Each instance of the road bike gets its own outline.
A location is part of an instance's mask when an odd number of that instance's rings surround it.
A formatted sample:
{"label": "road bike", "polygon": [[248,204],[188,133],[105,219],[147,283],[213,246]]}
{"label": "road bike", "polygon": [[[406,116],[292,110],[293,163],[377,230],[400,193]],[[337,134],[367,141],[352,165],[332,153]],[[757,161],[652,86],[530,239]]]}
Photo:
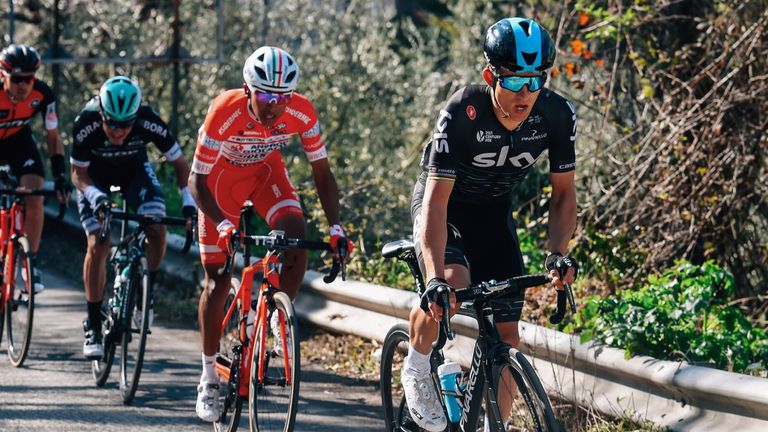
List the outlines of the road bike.
{"label": "road bike", "polygon": [[[280,273],[284,251],[292,249],[331,251],[329,243],[285,237],[283,232],[273,231],[268,235],[248,235],[246,231],[254,204],[246,200],[241,210],[238,228],[232,235],[234,250],[242,249],[244,267],[239,281],[234,277],[225,306],[225,314],[222,324],[216,368],[224,389],[220,397],[222,416],[213,424],[216,432],[235,432],[239,425],[243,401],[248,400],[249,431],[269,432],[276,431],[288,432],[293,430],[296,416],[300,381],[300,358],[298,322],[290,297],[280,290]],[[326,283],[333,282],[340,271],[344,279],[344,258],[347,250],[340,250],[341,260],[334,263],[328,275],[323,278]],[[263,257],[251,262],[250,246],[267,247],[267,252]],[[279,337],[273,334],[269,327],[274,314],[278,315]],[[263,276],[253,300],[253,280],[260,272]],[[221,273],[229,273],[235,254],[228,259]]]}
{"label": "road bike", "polygon": [[[444,398],[446,394],[456,398],[461,414],[457,422],[449,422],[445,430],[449,432],[505,431],[560,431],[560,425],[553,412],[550,401],[534,369],[523,353],[500,340],[489,300],[507,296],[529,287],[542,285],[551,281],[549,273],[515,277],[500,281],[492,280],[455,291],[456,303],[469,302],[460,308],[458,313],[477,320],[479,333],[474,348],[469,371],[459,374],[456,392],[442,390],[437,375],[438,368],[444,361],[442,349],[447,339],[452,339],[449,314],[444,313],[439,326],[439,338],[433,345],[431,364],[435,388],[441,391],[443,407],[448,419]],[[383,344],[380,368],[381,394],[387,432],[415,432],[422,431],[411,417],[401,385],[400,376],[409,342],[408,325],[398,324],[390,329]],[[397,258],[407,263],[420,294],[425,288],[412,241],[400,240],[385,245],[382,252],[384,258]],[[566,311],[566,298],[574,312],[575,307],[570,286],[566,286],[566,290],[558,291],[557,310],[549,321],[554,324],[561,321]],[[502,394],[514,396],[510,415],[500,413],[499,399]],[[448,310],[448,292],[439,292],[441,305]],[[485,430],[485,421],[489,427]]]}
{"label": "road bike", "polygon": [[[13,366],[20,367],[24,362],[29,352],[33,323],[35,296],[33,278],[27,276],[35,273],[29,241],[24,231],[25,219],[25,196],[56,196],[56,191],[43,189],[29,191],[17,189],[18,182],[6,168],[0,168],[0,182],[3,186],[0,190],[0,266],[2,285],[0,296],[0,342],[5,326],[6,334],[7,353]],[[62,218],[65,205],[61,203],[58,217]]]}
{"label": "road bike", "polygon": [[[153,224],[187,226],[186,239],[181,253],[186,253],[190,248],[193,238],[193,227],[197,224],[184,218],[151,216],[126,213],[124,202],[122,211],[109,208],[104,211],[99,241],[104,242],[110,235],[110,226],[113,219],[122,221],[119,242],[111,248],[108,263],[114,274],[114,283],[105,287],[105,306],[102,310],[102,330],[104,350],[102,357],[91,361],[92,373],[97,386],[102,387],[107,382],[115,356],[117,346],[120,345],[120,377],[119,386],[122,400],[125,405],[131,403],[137,389],[143,365],[147,336],[152,333],[149,327],[153,290],[149,280],[149,269],[145,252],[147,226]],[[128,221],[134,221],[138,225],[130,231]]]}

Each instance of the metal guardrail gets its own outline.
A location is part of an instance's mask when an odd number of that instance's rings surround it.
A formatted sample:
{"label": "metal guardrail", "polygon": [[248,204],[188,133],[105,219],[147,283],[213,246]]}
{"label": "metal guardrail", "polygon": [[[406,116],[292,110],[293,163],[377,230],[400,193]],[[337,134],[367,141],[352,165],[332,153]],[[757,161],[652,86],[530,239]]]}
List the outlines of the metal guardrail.
{"label": "metal guardrail", "polygon": [[[576,337],[520,321],[521,349],[529,356],[549,393],[559,398],[596,409],[604,414],[650,420],[659,425],[682,431],[768,431],[768,379],[754,377],[691,365],[684,362],[669,362],[642,356],[625,359],[623,351],[608,347],[580,343]],[[309,270],[295,305],[300,318],[320,327],[381,342],[391,326],[397,323],[407,322],[411,307],[417,303],[417,294],[357,281],[337,281],[329,285],[322,282],[322,274]],[[169,234],[167,255],[162,269],[181,283],[190,283],[196,280],[192,263],[196,259],[194,253],[183,256],[179,253],[184,240],[179,236]],[[459,336],[445,347],[447,355],[467,367],[471,358],[477,325],[471,318],[456,316],[453,328]],[[69,211],[65,218],[66,224],[82,230],[76,215]],[[58,210],[52,206],[45,209],[48,216],[55,216]]]}

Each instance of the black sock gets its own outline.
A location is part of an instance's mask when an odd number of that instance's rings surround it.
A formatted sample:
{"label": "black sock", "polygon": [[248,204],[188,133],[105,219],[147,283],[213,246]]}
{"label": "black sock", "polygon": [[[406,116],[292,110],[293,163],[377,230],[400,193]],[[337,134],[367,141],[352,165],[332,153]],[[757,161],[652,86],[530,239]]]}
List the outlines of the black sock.
{"label": "black sock", "polygon": [[87,302],[88,315],[89,327],[98,333],[101,333],[101,328],[102,312],[101,314],[102,301],[94,302]]}

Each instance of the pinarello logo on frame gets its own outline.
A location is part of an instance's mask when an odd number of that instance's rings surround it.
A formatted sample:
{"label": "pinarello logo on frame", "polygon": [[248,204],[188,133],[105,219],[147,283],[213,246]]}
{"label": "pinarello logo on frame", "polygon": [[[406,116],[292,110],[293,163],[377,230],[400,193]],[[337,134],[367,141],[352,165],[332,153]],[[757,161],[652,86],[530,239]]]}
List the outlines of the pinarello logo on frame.
{"label": "pinarello logo on frame", "polygon": [[474,120],[476,117],[476,110],[473,105],[468,105],[466,109],[466,113],[470,120]]}

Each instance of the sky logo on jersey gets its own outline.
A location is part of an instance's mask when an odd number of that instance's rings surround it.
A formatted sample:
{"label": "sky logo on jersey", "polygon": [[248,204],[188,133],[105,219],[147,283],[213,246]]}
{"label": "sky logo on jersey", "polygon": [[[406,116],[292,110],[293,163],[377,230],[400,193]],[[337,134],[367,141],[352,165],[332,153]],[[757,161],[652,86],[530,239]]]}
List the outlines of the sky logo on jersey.
{"label": "sky logo on jersey", "polygon": [[436,127],[436,131],[433,135],[433,139],[432,139],[435,151],[435,152],[440,153],[449,153],[449,148],[447,140],[448,136],[445,130],[448,125],[448,121],[453,117],[450,113],[444,110],[440,110],[440,115]]}
{"label": "sky logo on jersey", "polygon": [[478,131],[476,135],[477,142],[482,143],[484,142],[489,143],[495,140],[501,139],[503,137],[500,135],[494,134],[494,131],[490,130],[492,131]]}
{"label": "sky logo on jersey", "polygon": [[524,152],[518,155],[508,157],[509,155],[510,145],[506,145],[497,153],[483,153],[476,155],[473,159],[472,165],[485,168],[494,167],[492,166],[500,167],[505,165],[508,160],[514,167],[521,168],[525,168],[531,165],[535,162],[535,158],[528,152]]}

